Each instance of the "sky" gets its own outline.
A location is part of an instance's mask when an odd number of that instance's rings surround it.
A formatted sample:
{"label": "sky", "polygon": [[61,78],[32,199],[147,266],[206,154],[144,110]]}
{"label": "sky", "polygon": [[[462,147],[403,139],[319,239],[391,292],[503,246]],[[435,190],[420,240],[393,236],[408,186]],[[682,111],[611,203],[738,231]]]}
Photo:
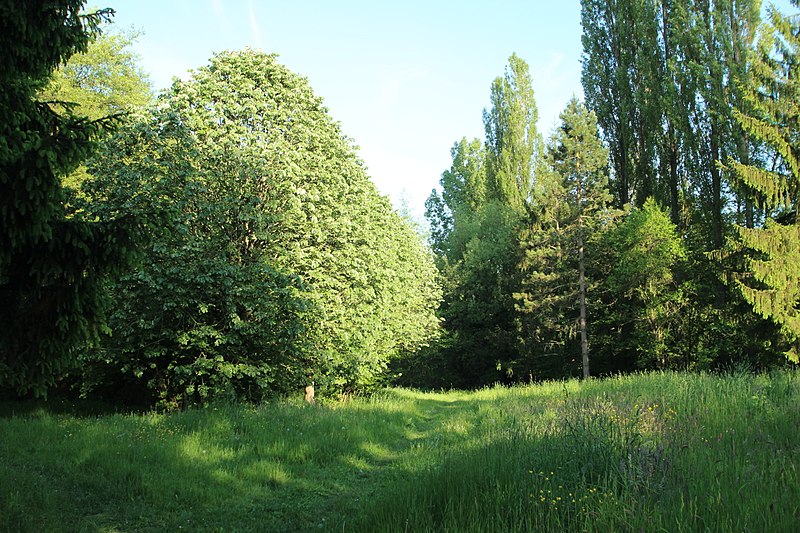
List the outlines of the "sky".
{"label": "sky", "polygon": [[169,86],[173,77],[188,79],[188,71],[205,65],[214,53],[248,47],[279,54],[279,62],[308,79],[315,93],[323,98],[331,116],[341,123],[343,133],[354,140],[376,186],[400,208],[405,203],[414,217],[421,220],[425,200],[451,162],[450,147],[463,137],[483,139],[482,110],[488,106],[492,79],[503,74],[509,56],[514,52],[529,63],[540,117],[539,129],[546,137],[557,124],[558,115],[572,96],[582,97],[580,78],[581,42],[579,0],[545,1],[340,0],[100,0],[96,5],[115,9],[115,25],[142,31],[134,48],[157,91]]}

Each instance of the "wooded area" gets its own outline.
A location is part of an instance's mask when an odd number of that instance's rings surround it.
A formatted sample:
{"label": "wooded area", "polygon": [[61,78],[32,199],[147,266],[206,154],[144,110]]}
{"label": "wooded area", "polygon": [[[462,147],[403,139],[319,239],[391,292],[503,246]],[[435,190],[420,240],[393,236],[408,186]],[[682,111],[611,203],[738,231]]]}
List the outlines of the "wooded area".
{"label": "wooded area", "polygon": [[584,102],[569,101],[554,132],[537,131],[538,113],[528,64],[512,53],[503,74],[488,84],[491,106],[483,111],[485,139],[461,139],[451,148],[452,162],[426,203],[427,236],[377,192],[355,148],[304,78],[288,70],[272,55],[250,50],[221,52],[156,97],[130,48],[137,35],[108,26],[113,11],[83,12],[83,0],[22,3],[2,0],[0,116],[4,127],[0,155],[0,392],[9,397],[55,393],[174,408],[222,399],[259,401],[315,383],[323,395],[363,392],[388,383],[425,387],[467,387],[659,369],[769,368],[798,362],[800,275],[798,84],[800,18],[771,9],[762,21],[760,0],[666,2],[659,0],[582,1]]}

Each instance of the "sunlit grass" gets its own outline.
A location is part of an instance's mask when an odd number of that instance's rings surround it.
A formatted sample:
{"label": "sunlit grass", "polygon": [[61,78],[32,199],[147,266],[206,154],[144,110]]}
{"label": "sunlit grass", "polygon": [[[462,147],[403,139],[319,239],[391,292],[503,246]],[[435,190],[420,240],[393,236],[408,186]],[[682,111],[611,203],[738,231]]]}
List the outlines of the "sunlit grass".
{"label": "sunlit grass", "polygon": [[0,419],[0,529],[7,531],[490,531],[537,530],[592,531],[795,531],[800,518],[800,381],[796,372],[723,376],[659,373],[582,382],[572,381],[511,388],[496,387],[473,392],[426,393],[394,388],[370,397],[309,407],[293,400],[260,406],[220,406],[172,414],[118,415],[82,417],[37,412]]}

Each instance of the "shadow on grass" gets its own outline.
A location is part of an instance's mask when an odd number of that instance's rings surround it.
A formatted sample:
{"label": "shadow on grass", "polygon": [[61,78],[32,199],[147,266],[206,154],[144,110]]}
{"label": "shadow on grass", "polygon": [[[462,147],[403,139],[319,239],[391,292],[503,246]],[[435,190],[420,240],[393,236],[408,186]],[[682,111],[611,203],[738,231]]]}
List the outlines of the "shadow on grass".
{"label": "shadow on grass", "polygon": [[443,418],[442,411],[463,409],[461,405],[447,400],[388,396],[382,399],[354,401],[348,404],[318,407],[278,404],[263,407],[227,406],[194,410],[168,415],[119,415],[84,417],[48,413],[39,405],[22,416],[0,419],[0,513],[4,518],[0,528],[7,531],[226,530],[269,531],[308,531],[346,522],[379,494],[393,478],[386,466],[417,452],[418,443],[437,431],[438,438],[448,438],[436,421]]}

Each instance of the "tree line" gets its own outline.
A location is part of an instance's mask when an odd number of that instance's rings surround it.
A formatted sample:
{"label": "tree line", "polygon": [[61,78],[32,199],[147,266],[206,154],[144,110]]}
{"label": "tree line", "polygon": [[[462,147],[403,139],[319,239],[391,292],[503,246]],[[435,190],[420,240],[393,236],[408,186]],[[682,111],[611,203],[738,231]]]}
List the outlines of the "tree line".
{"label": "tree line", "polygon": [[425,204],[431,227],[431,243],[443,281],[444,299],[440,309],[445,333],[433,351],[419,355],[408,368],[413,378],[438,385],[477,386],[490,382],[600,375],[658,368],[711,369],[735,365],[758,369],[797,360],[799,263],[797,253],[796,80],[799,20],[769,8],[767,20],[761,21],[759,0],[675,2],[645,0],[581,1],[583,56],[582,81],[587,103],[571,100],[559,117],[561,124],[546,140],[536,130],[537,110],[527,63],[512,54],[505,73],[491,84],[491,107],[484,111],[485,141],[461,139],[451,149],[452,163]]}
{"label": "tree line", "polygon": [[537,130],[538,113],[528,64],[515,54],[490,86],[490,107],[483,111],[485,139],[460,139],[451,149],[452,162],[426,203],[427,246],[416,227],[375,190],[353,145],[303,78],[283,67],[275,56],[251,50],[223,52],[155,97],[130,48],[137,35],[108,27],[113,11],[83,12],[83,1],[7,3],[1,72],[5,88],[0,103],[5,131],[0,149],[0,387],[5,395],[42,395],[50,391],[177,407],[225,398],[257,401],[313,383],[325,394],[359,392],[390,382],[429,387],[474,387],[492,383],[608,374],[658,368],[713,369],[733,364],[762,369],[797,359],[800,252],[798,243],[796,79],[800,21],[771,9],[763,22],[757,0],[671,2],[651,0],[582,1],[584,104],[573,97],[560,115],[560,125],[546,136]]}

